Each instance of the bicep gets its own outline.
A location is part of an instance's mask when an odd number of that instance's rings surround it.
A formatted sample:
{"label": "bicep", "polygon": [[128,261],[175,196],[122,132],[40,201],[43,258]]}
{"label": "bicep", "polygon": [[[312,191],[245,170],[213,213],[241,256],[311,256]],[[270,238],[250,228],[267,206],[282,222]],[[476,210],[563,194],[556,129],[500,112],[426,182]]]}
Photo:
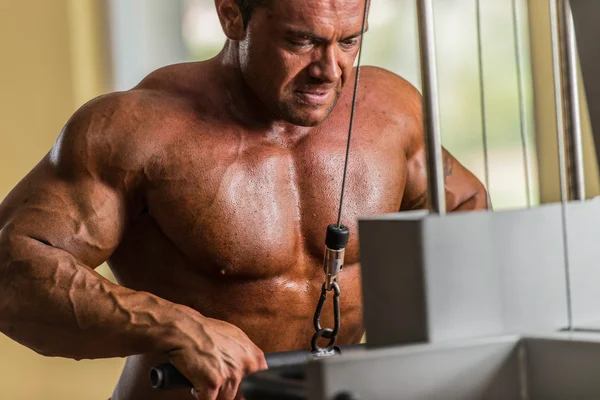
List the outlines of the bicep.
{"label": "bicep", "polygon": [[68,252],[84,264],[95,268],[107,259],[117,246],[124,231],[126,206],[123,196],[116,190],[110,187],[90,174],[80,173],[66,175],[60,173],[60,165],[50,162],[50,158],[46,157],[17,185],[0,205],[0,228],[9,230],[10,234],[29,237],[48,245]]}

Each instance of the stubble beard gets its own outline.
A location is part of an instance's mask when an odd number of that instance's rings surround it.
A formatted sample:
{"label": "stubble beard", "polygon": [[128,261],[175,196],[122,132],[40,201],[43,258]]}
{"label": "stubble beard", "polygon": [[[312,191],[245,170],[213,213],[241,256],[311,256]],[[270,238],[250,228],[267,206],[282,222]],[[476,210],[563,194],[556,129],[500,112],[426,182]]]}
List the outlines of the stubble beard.
{"label": "stubble beard", "polygon": [[274,111],[277,117],[294,125],[308,127],[314,127],[323,123],[333,112],[337,104],[342,90],[336,90],[334,97],[330,104],[322,107],[327,107],[322,118],[315,118],[309,111],[303,112],[301,111],[310,109],[310,106],[303,104],[297,99],[293,97],[291,101],[281,102],[277,105]]}

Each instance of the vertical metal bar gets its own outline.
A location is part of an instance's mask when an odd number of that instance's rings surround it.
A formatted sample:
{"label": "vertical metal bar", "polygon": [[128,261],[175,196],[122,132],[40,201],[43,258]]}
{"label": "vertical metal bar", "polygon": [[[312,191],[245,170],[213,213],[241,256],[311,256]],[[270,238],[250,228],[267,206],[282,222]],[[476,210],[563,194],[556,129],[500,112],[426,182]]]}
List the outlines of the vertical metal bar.
{"label": "vertical metal bar", "polygon": [[428,172],[428,187],[431,211],[440,215],[446,215],[445,186],[443,169],[440,122],[438,87],[437,80],[437,69],[435,49],[435,37],[432,0],[416,0],[416,5],[418,24],[421,75],[423,96],[424,127],[426,135],[426,144]]}
{"label": "vertical metal bar", "polygon": [[485,84],[483,62],[482,32],[481,21],[482,17],[481,12],[481,0],[475,0],[476,33],[477,37],[478,72],[479,78],[480,100],[480,106],[483,147],[484,165],[484,184],[487,190],[488,194],[491,193],[490,179],[489,174],[489,153],[487,123]]}
{"label": "vertical metal bar", "polygon": [[565,46],[566,60],[569,86],[568,84],[569,105],[570,109],[569,118],[570,131],[568,136],[569,150],[571,184],[573,189],[572,194],[574,200],[585,201],[585,182],[583,152],[582,141],[582,131],[580,95],[578,73],[578,60],[574,24],[569,0],[564,0]]}
{"label": "vertical metal bar", "polygon": [[520,128],[523,157],[523,164],[525,179],[525,185],[527,206],[529,209],[532,205],[532,183],[529,156],[529,148],[525,110],[526,106],[525,101],[525,84],[523,71],[521,34],[520,33],[520,24],[517,0],[512,0],[513,28],[516,68],[518,92]]}
{"label": "vertical metal bar", "polygon": [[570,279],[571,275],[569,257],[568,235],[567,228],[566,204],[568,200],[567,195],[567,180],[565,143],[564,90],[565,87],[563,65],[563,43],[564,25],[561,24],[561,14],[564,9],[563,0],[549,0],[550,8],[550,16],[553,72],[554,78],[555,100],[558,148],[559,173],[562,210],[562,223],[566,286],[568,321],[568,326],[569,330],[573,329],[572,303]]}
{"label": "vertical metal bar", "polygon": [[565,87],[563,63],[562,31],[560,14],[562,9],[563,0],[550,0],[551,36],[553,69],[555,96],[556,119],[557,129],[560,188],[561,202],[568,202],[568,190],[565,143],[566,120],[565,115],[564,99]]}

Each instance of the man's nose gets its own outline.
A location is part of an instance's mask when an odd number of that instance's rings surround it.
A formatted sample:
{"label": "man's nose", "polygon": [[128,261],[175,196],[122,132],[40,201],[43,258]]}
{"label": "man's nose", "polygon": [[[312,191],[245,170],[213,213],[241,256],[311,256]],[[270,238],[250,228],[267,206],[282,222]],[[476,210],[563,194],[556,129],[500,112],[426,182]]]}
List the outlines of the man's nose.
{"label": "man's nose", "polygon": [[341,78],[342,72],[339,62],[336,46],[332,45],[320,49],[316,52],[314,61],[312,63],[309,70],[311,77],[324,82],[337,82]]}

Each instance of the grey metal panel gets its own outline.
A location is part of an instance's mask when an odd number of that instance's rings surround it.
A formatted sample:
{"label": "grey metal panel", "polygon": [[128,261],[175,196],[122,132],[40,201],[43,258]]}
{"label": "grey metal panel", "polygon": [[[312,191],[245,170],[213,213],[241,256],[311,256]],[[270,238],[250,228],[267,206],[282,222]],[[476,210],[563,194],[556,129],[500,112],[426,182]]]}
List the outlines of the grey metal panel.
{"label": "grey metal panel", "polygon": [[493,230],[488,228],[494,213],[464,213],[448,215],[444,218],[430,216],[423,220],[424,229],[422,239],[422,243],[427,292],[428,320],[430,331],[429,339],[433,341],[458,339],[470,337],[497,335],[503,331],[501,295],[501,271],[493,260],[494,256]]}
{"label": "grey metal panel", "polygon": [[520,394],[518,361],[516,354],[518,337],[488,340],[472,341],[468,343],[445,346],[411,346],[402,348],[384,349],[322,361],[308,365],[308,376],[321,375],[320,390],[315,389],[314,381],[309,382],[312,390],[311,400],[319,400],[332,399],[337,394],[343,391],[351,391],[359,395],[360,399],[379,400],[401,399],[420,400],[442,399],[447,400],[487,399],[492,400],[519,399]]}
{"label": "grey metal panel", "polygon": [[[307,380],[301,384],[309,388],[309,400],[330,400],[342,392],[352,392],[362,399],[377,400],[474,399],[505,400],[600,399],[600,334],[558,332],[538,335],[496,337],[421,345],[414,345],[350,353],[341,356],[313,361],[299,368],[298,372],[306,371]],[[272,381],[273,377],[281,376],[279,371],[273,370],[256,373],[263,376],[263,382]]]}
{"label": "grey metal panel", "polygon": [[494,261],[502,272],[502,296],[504,327],[504,333],[524,333],[557,331],[568,326],[567,292],[561,205],[553,204],[532,209],[503,213],[493,218],[493,226],[495,249]]}
{"label": "grey metal panel", "polygon": [[573,340],[539,339],[527,338],[524,342],[527,353],[527,370],[529,389],[532,400],[595,399],[600,398],[600,344],[597,340],[593,341]]}
{"label": "grey metal panel", "polygon": [[567,325],[567,305],[560,205],[551,205],[533,209],[493,213],[468,213],[450,216],[445,219],[427,218],[428,228],[425,233],[426,268],[428,298],[432,340],[444,340],[471,337],[478,335],[557,330]]}
{"label": "grey metal panel", "polygon": [[[560,205],[550,205],[533,209],[490,213],[482,212],[460,213],[441,217],[433,215],[400,213],[359,221],[365,317],[369,346],[375,347],[403,344],[423,337],[431,341],[449,340],[512,333],[553,331],[567,327],[567,303]],[[423,316],[427,321],[423,327]]]}
{"label": "grey metal panel", "polygon": [[360,246],[364,312],[365,325],[367,326],[369,346],[384,346],[389,344],[423,342],[427,340],[426,306],[425,301],[426,297],[423,276],[421,220],[428,212],[415,212],[389,216],[382,216],[359,221]]}
{"label": "grey metal panel", "polygon": [[600,154],[600,77],[597,72],[600,71],[600,47],[598,43],[600,39],[600,27],[598,23],[598,19],[600,15],[600,2],[596,0],[570,0],[573,17],[583,79],[585,88],[596,149],[596,155]]}
{"label": "grey metal panel", "polygon": [[569,203],[566,210],[569,253],[571,277],[571,293],[573,316],[573,324],[575,328],[588,329],[598,329],[600,324],[600,247],[598,243],[600,236],[600,199],[596,199],[581,203]]}

